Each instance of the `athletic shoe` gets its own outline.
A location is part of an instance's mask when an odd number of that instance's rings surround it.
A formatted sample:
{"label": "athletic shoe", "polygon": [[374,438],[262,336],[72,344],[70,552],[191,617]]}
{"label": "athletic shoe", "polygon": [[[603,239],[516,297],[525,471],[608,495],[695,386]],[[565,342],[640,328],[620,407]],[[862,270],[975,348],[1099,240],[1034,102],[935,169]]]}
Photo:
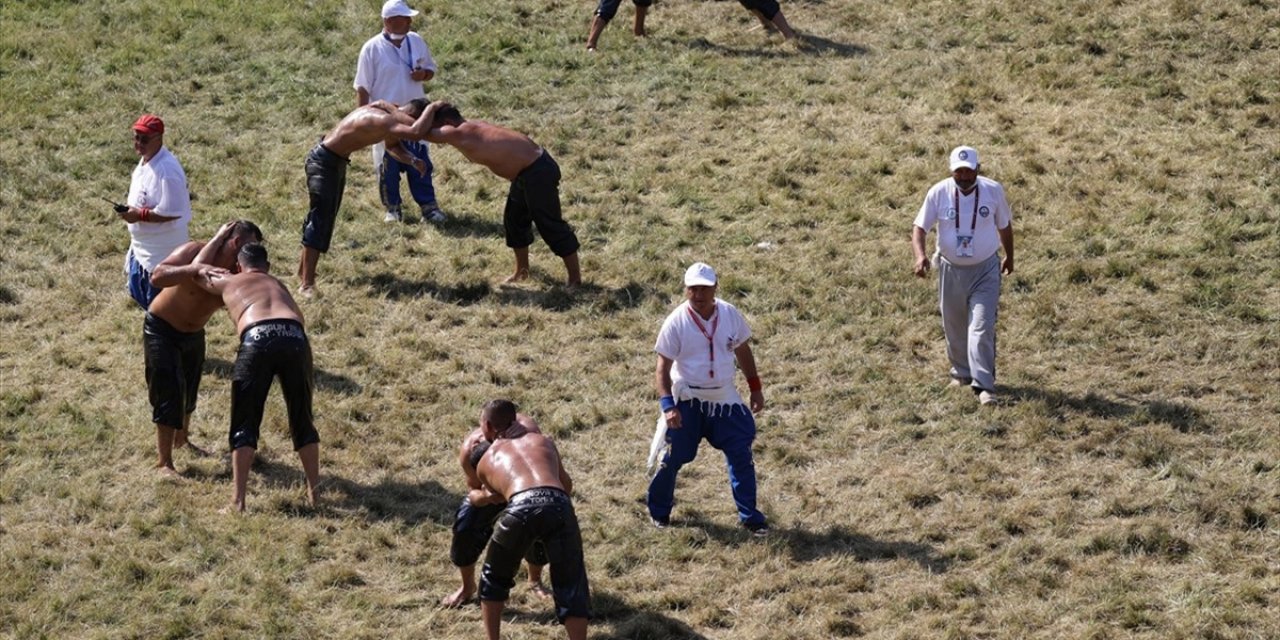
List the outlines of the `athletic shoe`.
{"label": "athletic shoe", "polygon": [[398,209],[387,209],[384,219],[384,222],[402,222],[402,212]]}
{"label": "athletic shoe", "polygon": [[965,386],[971,385],[973,379],[967,378],[959,378],[951,377],[948,386],[954,387]]}
{"label": "athletic shoe", "polygon": [[978,393],[978,398],[981,405],[993,405],[999,403],[996,394],[991,391],[983,390]]}
{"label": "athletic shoe", "polygon": [[421,210],[422,212],[422,219],[427,222],[438,223],[444,222],[447,218],[443,211],[438,208],[434,203],[430,205],[424,205]]}
{"label": "athletic shoe", "polygon": [[657,518],[659,517],[651,517],[651,521],[654,526],[659,529],[667,529],[670,525],[670,521],[669,517]]}
{"label": "athletic shoe", "polygon": [[743,526],[750,531],[753,536],[762,538],[767,536],[769,532],[769,529],[766,523],[762,522],[758,523],[745,523]]}

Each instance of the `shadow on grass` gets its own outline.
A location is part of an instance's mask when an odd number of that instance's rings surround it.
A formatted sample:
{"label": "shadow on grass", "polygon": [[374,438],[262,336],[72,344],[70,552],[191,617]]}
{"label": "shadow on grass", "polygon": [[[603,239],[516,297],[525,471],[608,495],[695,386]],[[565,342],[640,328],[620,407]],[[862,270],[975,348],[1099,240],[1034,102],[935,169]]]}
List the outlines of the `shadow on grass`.
{"label": "shadow on grass", "polygon": [[762,47],[736,48],[713,42],[703,37],[692,39],[687,44],[690,48],[707,50],[722,55],[743,57],[774,58],[783,58],[801,55],[824,54],[848,58],[867,55],[870,51],[862,46],[840,42],[812,34],[798,33],[800,48],[793,50],[779,49],[775,47],[766,48]]}
{"label": "shadow on grass", "polygon": [[[313,380],[315,388],[329,392],[350,396],[359,394],[363,388],[354,380],[342,375],[328,373],[316,367],[313,374]],[[222,380],[229,380],[232,376],[234,363],[218,358],[206,358],[203,369],[204,375],[213,375]]]}
{"label": "shadow on grass", "polygon": [[608,313],[637,307],[652,293],[651,289],[632,281],[619,288],[609,288],[587,283],[574,290],[567,289],[549,276],[534,272],[535,284],[548,287],[544,289],[532,289],[521,286],[500,286],[494,289],[486,282],[469,285],[444,285],[428,280],[407,280],[395,274],[385,273],[359,277],[354,282],[358,285],[368,286],[373,294],[395,300],[407,298],[430,297],[441,302],[463,306],[469,306],[491,297],[496,303],[513,306],[535,307],[551,311],[563,311],[580,307],[590,307],[601,313]]}
{"label": "shadow on grass", "polygon": [[904,558],[915,562],[930,573],[939,574],[950,570],[951,560],[941,556],[930,546],[913,542],[897,541],[881,541],[839,526],[820,533],[798,528],[771,528],[767,540],[757,540],[743,528],[726,526],[709,521],[696,513],[682,522],[673,523],[673,527],[685,526],[698,528],[720,544],[729,547],[735,547],[746,544],[775,544],[780,540],[785,543],[793,559],[798,562],[808,562],[836,554],[851,555],[864,562]]}
{"label": "shadow on grass", "polygon": [[[452,238],[472,237],[477,238],[504,238],[504,229],[501,223],[482,217],[450,212],[450,216],[446,221],[435,226],[441,235]],[[502,204],[500,203],[494,207],[500,213]]]}
{"label": "shadow on grass", "polygon": [[381,273],[372,275],[363,275],[354,279],[353,284],[369,287],[375,295],[380,295],[392,300],[411,299],[425,297],[430,297],[446,303],[455,304],[459,306],[469,306],[478,302],[492,294],[492,289],[486,281],[474,284],[445,285],[429,280],[409,280],[390,273]]}
{"label": "shadow on grass", "polygon": [[[314,510],[299,504],[296,510],[284,507],[296,515],[321,514],[332,511],[347,516],[355,514],[370,521],[396,521],[412,526],[427,521],[451,527],[457,508],[462,499],[462,494],[450,491],[433,481],[414,483],[387,481],[366,485],[326,471],[322,465],[320,476],[320,505]],[[261,485],[268,487],[301,487],[306,484],[298,458],[291,452],[278,456],[274,453],[257,455],[252,471]],[[253,486],[251,480],[249,502],[253,501]]]}
{"label": "shadow on grass", "polygon": [[1081,397],[1039,388],[1013,386],[1004,388],[1009,399],[1014,402],[1033,401],[1042,402],[1053,412],[1060,413],[1068,411],[1087,414],[1099,418],[1121,418],[1140,423],[1162,423],[1182,433],[1207,433],[1212,431],[1212,425],[1203,411],[1195,407],[1180,403],[1161,400],[1123,402],[1106,398],[1091,392]]}
{"label": "shadow on grass", "polygon": [[[590,603],[592,617],[589,624],[589,636],[595,640],[639,640],[643,639],[684,640],[706,640],[706,638],[684,623],[655,611],[637,608],[620,596],[593,588]],[[552,600],[539,601],[530,608],[508,602],[503,615],[503,625],[522,624],[557,625]]]}

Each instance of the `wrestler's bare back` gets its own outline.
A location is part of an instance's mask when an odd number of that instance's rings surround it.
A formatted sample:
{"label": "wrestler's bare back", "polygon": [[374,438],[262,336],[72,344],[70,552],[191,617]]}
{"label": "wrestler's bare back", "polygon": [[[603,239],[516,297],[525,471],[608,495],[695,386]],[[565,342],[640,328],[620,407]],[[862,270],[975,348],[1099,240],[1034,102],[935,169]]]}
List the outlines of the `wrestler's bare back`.
{"label": "wrestler's bare back", "polygon": [[407,116],[402,117],[394,110],[390,111],[371,105],[356,108],[342,119],[324,139],[323,144],[331,152],[343,157],[349,157],[351,153],[388,139],[391,127],[396,124],[412,124],[412,119],[406,120]]}
{"label": "wrestler's bare back", "polygon": [[303,314],[284,286],[280,281],[266,273],[258,271],[246,271],[233,276],[224,289],[222,298],[226,305],[230,316],[236,324],[238,335],[253,324],[264,320],[283,319],[291,319],[303,323]]}
{"label": "wrestler's bare back", "polygon": [[[474,446],[485,439],[483,427],[477,427],[464,438],[459,453],[459,462],[466,476],[469,489],[480,489],[482,485],[469,461],[471,451]],[[516,421],[498,437],[513,437],[528,432],[541,434],[539,426],[531,417],[523,414],[517,414]]]}
{"label": "wrestler's bare back", "polygon": [[512,438],[500,438],[495,440],[476,468],[481,481],[494,492],[509,500],[514,495],[528,489],[542,487],[550,487],[568,491],[562,480],[563,467],[556,447],[550,439],[538,433],[525,433]]}
{"label": "wrestler's bare back", "polygon": [[467,120],[455,126],[447,125],[432,130],[429,141],[444,143],[454,147],[470,161],[487,167],[494,173],[512,182],[519,174],[541,156],[542,148],[525,134],[480,120]]}

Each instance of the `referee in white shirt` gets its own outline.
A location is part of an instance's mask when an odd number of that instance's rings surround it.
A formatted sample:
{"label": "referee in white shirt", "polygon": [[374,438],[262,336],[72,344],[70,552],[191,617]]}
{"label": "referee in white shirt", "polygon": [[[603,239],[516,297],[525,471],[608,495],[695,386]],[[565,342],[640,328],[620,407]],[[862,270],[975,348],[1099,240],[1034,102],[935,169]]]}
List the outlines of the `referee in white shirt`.
{"label": "referee in white shirt", "polygon": [[[386,0],[381,11],[383,30],[364,43],[359,54],[354,84],[358,107],[382,100],[401,106],[416,98],[425,98],[423,84],[435,76],[437,66],[426,43],[418,33],[411,31],[413,19],[419,12],[410,8],[403,0]],[[420,208],[423,221],[441,223],[447,218],[438,206],[432,179],[433,168],[426,141],[402,140],[405,149],[426,165],[422,173],[387,154],[381,142],[373,147],[374,166],[379,175],[380,199],[386,210],[386,222],[398,222],[403,220],[400,189],[400,174],[405,173],[411,195]]]}
{"label": "referee in white shirt", "polygon": [[128,225],[131,241],[125,260],[126,287],[131,297],[145,310],[161,291],[150,283],[151,273],[173,251],[190,240],[188,227],[192,214],[186,176],[178,160],[164,145],[165,123],[155,115],[143,114],[132,125],[134,149],[141,159],[132,174],[127,204],[115,205],[115,213]]}
{"label": "referee in white shirt", "polygon": [[[925,238],[929,230],[936,228],[936,262],[938,266],[940,307],[953,386],[970,386],[983,405],[996,403],[996,324],[1002,274],[1012,274],[1014,267],[1014,239],[1011,212],[1001,184],[979,174],[980,166],[977,150],[968,146],[959,146],[950,153],[951,177],[937,183],[930,189],[914,222],[912,237],[915,276],[925,278],[931,264],[925,250]],[[998,254],[1002,247],[1004,251],[1003,261]]]}
{"label": "referee in white shirt", "polygon": [[[731,304],[716,298],[717,275],[708,264],[696,263],[687,269],[684,278],[686,300],[666,317],[656,341],[657,362],[655,380],[665,424],[668,449],[648,488],[647,505],[652,522],[659,528],[668,527],[673,506],[676,477],[681,467],[694,459],[703,438],[724,453],[733,497],[740,523],[754,535],[765,536],[768,532],[765,516],[757,509],[756,478],[752,449],[757,427],[753,416],[766,406],[750,342],[751,331],[741,313]],[[747,380],[750,391],[749,409],[734,386],[735,360]]]}

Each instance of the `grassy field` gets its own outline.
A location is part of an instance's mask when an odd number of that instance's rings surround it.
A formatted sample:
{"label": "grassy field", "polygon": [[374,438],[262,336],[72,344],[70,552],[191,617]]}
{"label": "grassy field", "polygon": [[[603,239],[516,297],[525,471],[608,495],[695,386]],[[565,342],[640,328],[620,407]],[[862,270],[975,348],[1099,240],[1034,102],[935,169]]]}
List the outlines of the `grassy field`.
{"label": "grassy field", "polygon": [[[318,138],[355,104],[351,81],[359,45],[379,28],[375,0],[315,0],[305,3],[16,0],[0,5],[0,514],[0,638],[472,638],[480,635],[479,607],[441,611],[435,603],[455,586],[448,529],[464,486],[453,455],[486,398],[510,396],[557,438],[575,479],[594,598],[593,638],[1280,638],[1280,329],[1280,9],[1262,0],[791,1],[782,5],[802,46],[767,39],[735,1],[660,2],[649,15],[650,39],[633,39],[626,2],[593,56],[583,51],[592,2],[415,2],[440,71],[428,90],[474,116],[528,132],[560,160],[565,213],[583,241],[584,290],[564,291],[562,266],[540,241],[532,247],[534,279],[517,287],[497,284],[512,266],[499,226],[506,184],[447,148],[433,149],[439,200],[452,217],[444,226],[384,224],[366,153],[355,156],[333,250],[320,262],[323,297],[304,306],[315,353],[325,502],[308,509],[277,391],[273,393],[245,518],[217,514],[231,494],[226,460],[177,454],[181,483],[157,480],[140,345],[141,314],[123,292],[120,265],[129,236],[99,197],[124,198],[134,162],[127,125],[144,110],[163,116],[196,198],[193,237],[208,238],[224,220],[246,216],[263,226],[279,273],[291,286],[306,198],[301,161]],[[698,259],[722,272],[721,294],[750,318],[769,407],[759,418],[757,468],[773,536],[757,542],[736,526],[721,458],[710,447],[682,474],[673,529],[656,531],[645,518],[643,460],[655,414],[652,344],[662,317],[681,298],[680,273]],[[934,284],[911,277],[910,224],[929,185],[946,176],[945,152],[965,142],[981,150],[986,174],[1005,184],[1016,217],[1018,271],[1005,281],[999,331],[1002,407],[980,408],[969,393],[948,391]],[[222,314],[209,323],[209,357],[192,439],[225,450],[234,329]],[[504,629],[508,638],[560,638],[549,604],[516,587]]]}

